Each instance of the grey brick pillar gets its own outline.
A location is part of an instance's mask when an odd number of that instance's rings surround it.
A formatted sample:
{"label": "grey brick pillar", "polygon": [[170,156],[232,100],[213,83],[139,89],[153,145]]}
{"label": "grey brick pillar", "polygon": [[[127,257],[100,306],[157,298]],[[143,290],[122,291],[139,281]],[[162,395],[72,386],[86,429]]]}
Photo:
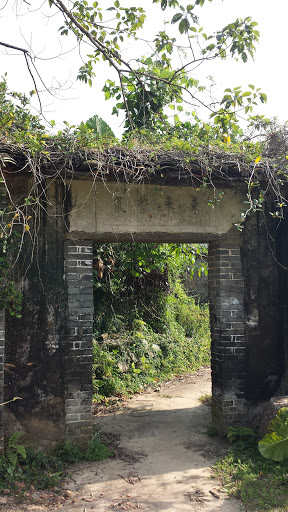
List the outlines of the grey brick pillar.
{"label": "grey brick pillar", "polygon": [[209,288],[210,316],[212,343],[211,351],[212,385],[212,425],[221,433],[226,432],[229,425],[245,423],[245,340],[244,307],[244,284],[240,254],[240,247],[227,240],[209,243]]}
{"label": "grey brick pillar", "polygon": [[74,241],[70,240],[65,242],[65,276],[68,295],[67,314],[67,323],[68,333],[65,350],[65,372],[64,376],[65,396],[65,406],[66,438],[83,447],[87,445],[92,436],[92,345],[93,323],[93,251],[92,242],[80,240]]}
{"label": "grey brick pillar", "polygon": [[[4,401],[4,367],[5,345],[5,309],[1,309],[0,312],[0,403],[2,404]],[[4,182],[0,182],[0,209],[3,213],[6,207],[6,190]],[[0,453],[4,451],[4,441],[3,418],[3,406],[0,406]],[[0,215],[0,222],[5,225],[5,220],[3,219],[3,215]]]}

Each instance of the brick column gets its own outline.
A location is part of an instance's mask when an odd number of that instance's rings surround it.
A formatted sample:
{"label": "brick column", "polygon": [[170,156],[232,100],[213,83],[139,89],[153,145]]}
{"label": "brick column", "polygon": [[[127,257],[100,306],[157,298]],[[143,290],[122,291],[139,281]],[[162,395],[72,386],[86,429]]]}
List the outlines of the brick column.
{"label": "brick column", "polygon": [[[5,308],[0,311],[0,403],[2,404],[4,401],[4,367],[5,345]],[[3,418],[3,406],[0,406],[0,453],[4,452],[4,441]],[[6,207],[6,190],[4,182],[0,182],[0,210],[4,211]],[[3,219],[3,215],[0,215],[0,222],[5,224],[5,220]]]}
{"label": "brick column", "polygon": [[83,447],[87,445],[92,436],[92,350],[93,316],[93,251],[92,242],[80,240],[74,241],[70,240],[65,242],[65,275],[68,295],[67,314],[67,325],[68,333],[65,350],[65,373],[64,377],[65,395],[65,406],[66,438]]}
{"label": "brick column", "polygon": [[229,425],[245,423],[245,340],[244,307],[244,284],[240,254],[240,247],[227,240],[219,242],[210,242],[209,247],[209,288],[210,316],[212,343],[211,351],[212,385],[212,423],[219,433],[225,433]]}

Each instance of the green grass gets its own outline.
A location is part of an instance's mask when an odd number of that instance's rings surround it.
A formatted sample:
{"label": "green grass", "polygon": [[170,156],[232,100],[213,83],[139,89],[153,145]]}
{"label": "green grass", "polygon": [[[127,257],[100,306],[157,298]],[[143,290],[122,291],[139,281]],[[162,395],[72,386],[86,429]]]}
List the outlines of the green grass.
{"label": "green grass", "polygon": [[254,512],[287,512],[288,508],[288,461],[282,462],[277,462],[265,459],[259,452],[255,441],[247,442],[240,440],[233,445],[226,457],[215,465],[213,469],[215,476],[221,479],[229,494],[241,500],[245,507],[244,510]]}

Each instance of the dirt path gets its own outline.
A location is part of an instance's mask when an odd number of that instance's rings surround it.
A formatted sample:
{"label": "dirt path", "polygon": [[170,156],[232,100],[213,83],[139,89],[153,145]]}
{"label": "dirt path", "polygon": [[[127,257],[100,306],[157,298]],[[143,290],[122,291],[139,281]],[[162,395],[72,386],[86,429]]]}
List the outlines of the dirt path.
{"label": "dirt path", "polygon": [[67,500],[51,507],[43,505],[23,505],[10,508],[0,502],[0,510],[11,512],[54,510],[61,510],[65,512],[105,512],[111,510],[140,510],[149,512],[239,512],[240,506],[236,500],[228,499],[215,480],[211,479],[210,465],[223,453],[223,447],[217,439],[209,438],[205,433],[210,423],[210,407],[199,402],[199,397],[211,392],[210,371],[202,369],[194,374],[164,386],[160,391],[140,394],[129,400],[122,410],[95,417],[96,426],[106,432],[120,435],[120,443],[117,449],[117,458],[95,463],[83,463],[74,465],[71,470],[71,478],[65,482]]}

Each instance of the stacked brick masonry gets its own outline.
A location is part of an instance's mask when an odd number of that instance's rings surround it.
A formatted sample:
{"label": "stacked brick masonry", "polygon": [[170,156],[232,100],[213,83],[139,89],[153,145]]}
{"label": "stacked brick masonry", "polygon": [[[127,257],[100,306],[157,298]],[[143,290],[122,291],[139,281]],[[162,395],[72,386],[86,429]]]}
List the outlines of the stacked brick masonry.
{"label": "stacked brick masonry", "polygon": [[245,341],[244,302],[244,284],[240,254],[240,247],[226,241],[218,242],[209,244],[209,292],[212,344],[212,390],[213,394],[212,409],[212,420],[213,424],[219,432],[226,432],[228,425],[245,422]]}
{"label": "stacked brick masonry", "polygon": [[83,447],[87,445],[92,435],[92,345],[93,323],[93,249],[92,242],[79,240],[75,241],[70,240],[65,242],[65,274],[68,297],[67,325],[68,333],[65,351],[65,406],[66,428],[66,439],[74,440]]}
{"label": "stacked brick masonry", "polygon": [[[0,403],[4,403],[4,363],[5,341],[5,311],[3,308],[0,312]],[[1,211],[5,210],[6,204],[6,190],[5,185],[2,181],[0,184],[0,209]],[[3,419],[3,406],[0,406],[0,452],[3,452],[4,448],[4,442]],[[0,217],[0,222],[4,222],[2,214]]]}

